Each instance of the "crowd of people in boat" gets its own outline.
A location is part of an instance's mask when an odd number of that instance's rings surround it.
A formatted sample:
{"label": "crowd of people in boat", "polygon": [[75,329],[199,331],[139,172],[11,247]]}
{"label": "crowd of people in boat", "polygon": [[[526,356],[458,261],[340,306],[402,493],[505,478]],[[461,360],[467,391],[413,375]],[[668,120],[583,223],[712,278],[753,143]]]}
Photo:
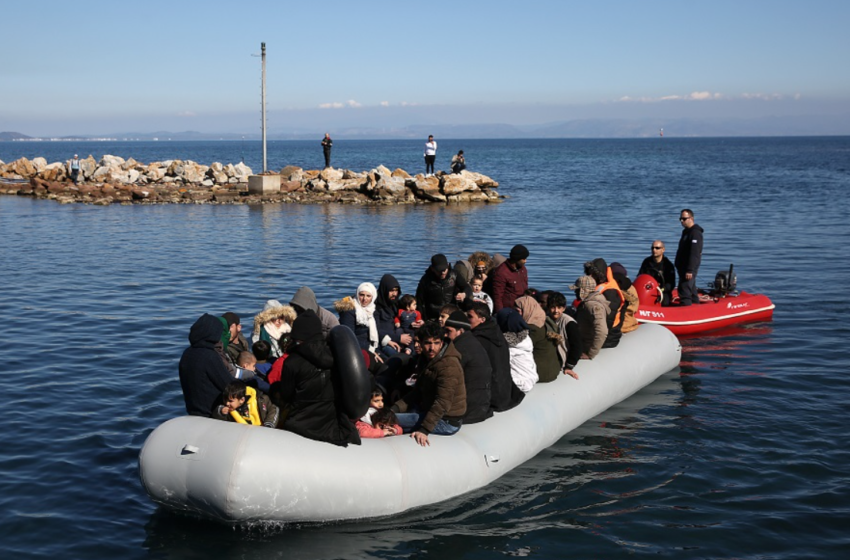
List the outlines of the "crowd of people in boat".
{"label": "crowd of people in boat", "polygon": [[[527,263],[530,251],[523,245],[514,245],[507,258],[481,251],[451,265],[444,254],[433,255],[413,294],[404,292],[393,274],[384,274],[378,285],[363,281],[352,294],[334,302],[335,313],[319,305],[311,287],[299,288],[286,305],[271,299],[254,318],[250,344],[243,334],[240,317],[234,313],[202,315],[189,330],[190,347],[185,350],[179,364],[179,375],[188,414],[286,430],[317,440],[339,445],[359,444],[362,439],[408,434],[419,444],[427,447],[431,435],[453,435],[464,425],[477,423],[517,406],[536,383],[551,383],[566,375],[579,382],[576,365],[618,345],[622,336],[640,327],[635,315],[641,302],[624,266],[597,258],[584,263],[584,273],[570,287],[576,299],[570,306],[565,293],[538,290],[529,286]],[[348,418],[338,405],[339,376],[327,338],[333,328],[340,327],[353,331],[373,383],[368,412],[360,418]],[[663,254],[663,242],[656,240],[639,273],[653,276],[661,289],[659,305],[671,304],[664,295],[676,282],[672,264]],[[692,211],[683,209],[692,223]]]}

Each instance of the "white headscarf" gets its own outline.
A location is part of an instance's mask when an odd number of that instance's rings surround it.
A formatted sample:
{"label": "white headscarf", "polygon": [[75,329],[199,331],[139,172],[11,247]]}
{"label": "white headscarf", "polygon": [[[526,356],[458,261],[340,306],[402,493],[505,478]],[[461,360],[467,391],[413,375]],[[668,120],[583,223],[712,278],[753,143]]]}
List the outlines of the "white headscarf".
{"label": "white headscarf", "polygon": [[[356,324],[368,326],[369,330],[370,351],[374,352],[378,346],[379,340],[376,322],[374,317],[375,307],[375,301],[377,298],[377,290],[373,283],[365,282],[358,286],[354,299]],[[372,295],[372,300],[368,306],[361,306],[358,295],[363,292],[368,293]]]}

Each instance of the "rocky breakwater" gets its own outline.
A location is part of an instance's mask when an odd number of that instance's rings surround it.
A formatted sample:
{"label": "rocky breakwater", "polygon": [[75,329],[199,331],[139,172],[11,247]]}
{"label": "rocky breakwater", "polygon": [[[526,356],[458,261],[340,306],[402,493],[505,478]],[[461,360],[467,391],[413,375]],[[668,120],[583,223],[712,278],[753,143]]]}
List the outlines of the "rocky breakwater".
{"label": "rocky breakwater", "polygon": [[498,202],[503,198],[495,191],[499,183],[484,175],[467,171],[456,174],[439,173],[435,176],[411,175],[402,169],[390,170],[382,165],[365,172],[328,168],[320,171],[288,166],[276,173],[267,173],[276,188],[279,179],[280,188],[262,194],[249,192],[248,185],[252,170],[244,164],[228,164],[214,163],[208,166],[189,161],[171,160],[146,164],[105,154],[98,162],[91,156],[81,160],[79,182],[76,186],[69,178],[68,162],[47,163],[44,158],[21,159],[8,163],[0,162],[0,194],[21,195],[52,199],[62,203],[86,203],[102,205],[117,203],[168,203],[255,204],[280,202],[291,203],[406,204],[433,203]]}

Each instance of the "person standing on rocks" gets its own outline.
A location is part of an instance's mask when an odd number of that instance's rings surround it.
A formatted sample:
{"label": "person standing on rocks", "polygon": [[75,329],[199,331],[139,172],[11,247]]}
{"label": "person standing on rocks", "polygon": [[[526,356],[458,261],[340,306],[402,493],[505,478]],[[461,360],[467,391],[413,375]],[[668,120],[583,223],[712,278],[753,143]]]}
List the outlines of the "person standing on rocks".
{"label": "person standing on rocks", "polygon": [[424,155],[426,167],[426,177],[434,175],[434,165],[436,157],[437,145],[436,141],[434,139],[433,135],[429,135],[428,140],[425,145],[425,150]]}
{"label": "person standing on rocks", "polygon": [[333,142],[328,133],[326,133],[321,143],[323,150],[324,157],[325,163],[324,167],[327,168],[331,167],[331,153]]}
{"label": "person standing on rocks", "polygon": [[80,167],[80,161],[77,154],[74,154],[73,158],[69,164],[70,177],[74,184],[77,185],[79,181]]}

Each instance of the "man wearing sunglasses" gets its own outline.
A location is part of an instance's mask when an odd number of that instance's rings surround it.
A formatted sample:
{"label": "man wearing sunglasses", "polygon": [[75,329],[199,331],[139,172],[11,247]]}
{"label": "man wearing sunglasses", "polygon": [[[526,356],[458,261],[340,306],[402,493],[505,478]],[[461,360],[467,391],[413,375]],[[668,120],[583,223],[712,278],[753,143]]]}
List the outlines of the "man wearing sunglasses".
{"label": "man wearing sunglasses", "polygon": [[680,220],[683,230],[679,243],[675,259],[675,267],[679,277],[678,291],[681,305],[685,306],[700,302],[696,286],[696,276],[700,265],[703,246],[703,228],[694,222],[694,213],[689,209],[683,209],[680,213]]}
{"label": "man wearing sunglasses", "polygon": [[661,302],[662,306],[669,306],[672,295],[672,291],[676,284],[676,272],[673,264],[665,255],[665,246],[662,240],[654,240],[651,246],[651,254],[642,263],[638,275],[647,274],[655,278],[662,291],[662,298]]}

